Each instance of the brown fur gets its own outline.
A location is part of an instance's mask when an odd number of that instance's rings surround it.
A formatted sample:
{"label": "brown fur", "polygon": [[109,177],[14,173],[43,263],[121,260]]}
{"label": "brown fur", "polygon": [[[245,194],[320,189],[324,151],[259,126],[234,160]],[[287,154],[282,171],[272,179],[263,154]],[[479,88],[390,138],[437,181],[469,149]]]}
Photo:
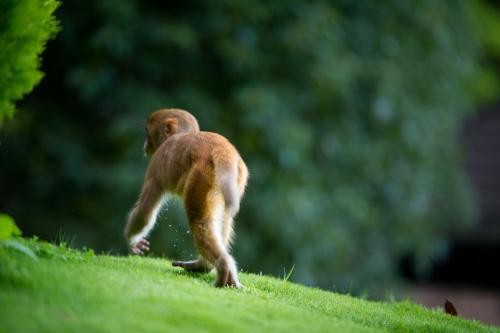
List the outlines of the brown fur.
{"label": "brown fur", "polygon": [[136,204],[129,217],[124,236],[129,240],[133,253],[141,254],[149,249],[149,243],[144,239],[153,226],[163,199],[167,193],[177,194],[183,197],[190,230],[201,257],[197,260],[185,262],[174,261],[173,265],[192,271],[210,271],[213,265],[217,271],[217,279],[216,286],[241,286],[238,280],[236,264],[229,252],[233,233],[233,218],[238,213],[240,201],[243,195],[248,179],[248,170],[236,149],[229,141],[219,134],[200,131],[197,121],[190,113],[177,109],[163,109],[151,114],[146,125],[147,135],[143,150],[150,159],[142,191]]}

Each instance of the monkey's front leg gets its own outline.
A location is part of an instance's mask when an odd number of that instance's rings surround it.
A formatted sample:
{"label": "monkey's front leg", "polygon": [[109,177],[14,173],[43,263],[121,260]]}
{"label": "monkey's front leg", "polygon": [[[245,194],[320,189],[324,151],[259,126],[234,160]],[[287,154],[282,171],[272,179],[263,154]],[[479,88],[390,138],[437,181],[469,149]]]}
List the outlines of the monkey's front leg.
{"label": "monkey's front leg", "polygon": [[139,198],[134,208],[131,212],[125,229],[125,237],[128,241],[132,253],[141,255],[145,252],[149,250],[149,243],[145,238],[154,226],[158,212],[161,207],[163,195],[161,188],[152,181],[146,180]]}
{"label": "monkey's front leg", "polygon": [[145,252],[149,251],[150,242],[145,239],[140,239],[138,242],[132,245],[131,243],[130,248],[130,249],[133,254],[143,255]]}

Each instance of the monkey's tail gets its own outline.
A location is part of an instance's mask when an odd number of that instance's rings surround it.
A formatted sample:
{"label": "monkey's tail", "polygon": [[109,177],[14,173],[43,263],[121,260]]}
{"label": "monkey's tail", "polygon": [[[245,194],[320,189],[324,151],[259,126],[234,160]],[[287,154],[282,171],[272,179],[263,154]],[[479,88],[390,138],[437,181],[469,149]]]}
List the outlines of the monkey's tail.
{"label": "monkey's tail", "polygon": [[239,201],[237,185],[237,174],[238,172],[237,167],[237,163],[232,163],[229,161],[219,161],[219,163],[216,163],[215,168],[216,177],[218,184],[223,196],[225,204],[225,208],[230,214],[234,216],[239,210]]}

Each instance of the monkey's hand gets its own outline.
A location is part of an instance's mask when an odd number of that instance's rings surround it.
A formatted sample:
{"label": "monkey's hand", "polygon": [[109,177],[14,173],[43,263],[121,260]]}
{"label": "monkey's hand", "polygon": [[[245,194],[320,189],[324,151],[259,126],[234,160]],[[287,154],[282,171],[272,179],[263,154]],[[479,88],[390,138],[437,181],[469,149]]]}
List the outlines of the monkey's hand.
{"label": "monkey's hand", "polygon": [[145,239],[140,239],[139,241],[134,244],[131,244],[130,249],[133,254],[142,255],[149,250],[150,243]]}

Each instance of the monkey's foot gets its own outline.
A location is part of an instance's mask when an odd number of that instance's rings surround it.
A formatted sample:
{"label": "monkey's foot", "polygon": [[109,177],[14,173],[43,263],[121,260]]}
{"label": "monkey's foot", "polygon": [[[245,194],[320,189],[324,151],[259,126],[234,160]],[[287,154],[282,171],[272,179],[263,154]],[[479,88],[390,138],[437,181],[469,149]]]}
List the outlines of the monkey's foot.
{"label": "monkey's foot", "polygon": [[233,287],[239,289],[244,287],[239,281],[237,275],[236,267],[233,260],[222,260],[218,263],[217,268],[217,280],[215,284],[216,287]]}
{"label": "monkey's foot", "polygon": [[228,277],[226,280],[218,278],[215,284],[215,287],[219,288],[226,287],[232,287],[237,289],[241,289],[245,287],[239,282],[239,281],[237,277],[233,276],[228,276]]}
{"label": "monkey's foot", "polygon": [[199,260],[185,261],[174,261],[172,262],[172,266],[184,268],[186,271],[193,272],[207,273],[211,271],[212,267],[205,261],[201,259],[197,259]]}
{"label": "monkey's foot", "polygon": [[131,251],[133,254],[142,255],[149,250],[150,243],[145,239],[141,239],[136,243],[132,245],[131,246]]}

